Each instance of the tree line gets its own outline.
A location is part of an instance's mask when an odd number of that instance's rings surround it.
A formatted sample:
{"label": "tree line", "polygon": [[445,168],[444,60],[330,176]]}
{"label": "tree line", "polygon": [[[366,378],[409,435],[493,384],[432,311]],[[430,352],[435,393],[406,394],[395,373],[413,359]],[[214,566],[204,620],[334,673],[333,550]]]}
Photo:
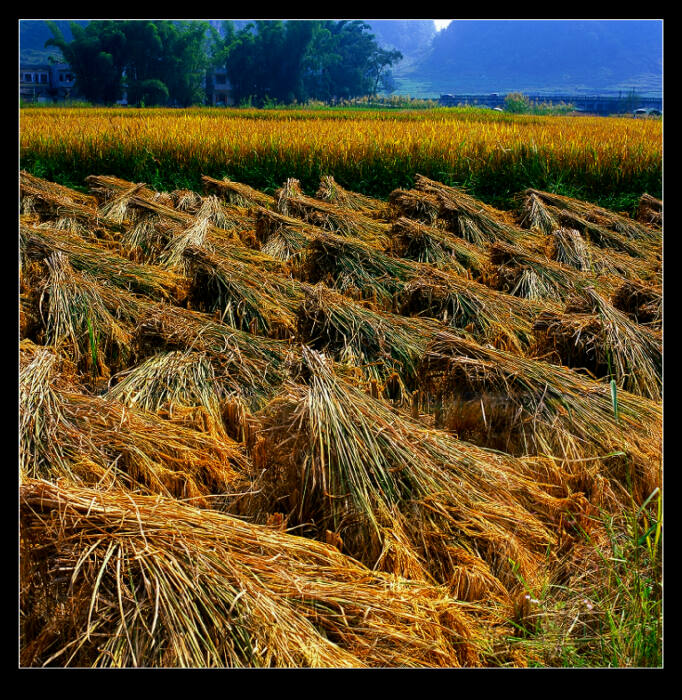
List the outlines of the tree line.
{"label": "tree line", "polygon": [[44,45],[58,48],[76,76],[76,88],[83,98],[94,104],[114,104],[126,93],[128,103],[140,106],[175,105],[184,107],[205,103],[212,89],[210,74],[223,70],[231,83],[232,97],[236,104],[287,104],[318,100],[330,103],[340,100],[392,91],[394,85],[390,68],[403,57],[400,51],[381,48],[368,25],[358,20],[259,20],[237,29],[232,21],[222,22],[222,33],[207,21],[184,21],[104,20],[91,22],[85,27],[70,22],[73,39],[67,42],[55,22],[47,22],[53,36]]}

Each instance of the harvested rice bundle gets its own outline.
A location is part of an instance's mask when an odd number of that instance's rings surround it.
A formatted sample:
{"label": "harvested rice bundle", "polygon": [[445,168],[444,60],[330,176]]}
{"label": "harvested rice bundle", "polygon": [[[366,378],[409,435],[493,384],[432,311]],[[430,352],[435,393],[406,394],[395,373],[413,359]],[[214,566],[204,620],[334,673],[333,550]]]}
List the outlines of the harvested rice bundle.
{"label": "harvested rice bundle", "polygon": [[269,209],[274,209],[275,205],[275,199],[268,195],[242,183],[232,181],[227,178],[219,180],[206,176],[202,176],[202,182],[205,192],[215,194],[230,204],[240,207],[246,207],[259,206]]}
{"label": "harvested rice bundle", "polygon": [[406,282],[416,276],[420,271],[414,263],[389,257],[362,241],[324,232],[317,236],[310,244],[302,272],[305,280],[314,284],[322,281],[328,286],[352,297],[372,300],[379,308],[390,310],[394,309],[396,296],[401,290]]}
{"label": "harvested rice bundle", "polygon": [[[601,489],[607,497],[630,478],[637,493],[644,498],[660,483],[662,420],[660,405],[639,396],[619,391],[616,406],[609,384],[592,380],[567,368],[485,347],[448,333],[442,333],[430,344],[419,369],[421,390],[435,397],[442,406],[442,424],[462,438],[501,449],[516,455],[546,454],[560,459],[574,489],[597,495]],[[608,485],[602,477],[609,477],[612,481]]]}
{"label": "harvested rice bundle", "polygon": [[592,258],[590,248],[578,231],[574,229],[569,229],[557,228],[549,234],[546,252],[548,257],[557,262],[574,268],[582,272],[587,272],[592,270]]}
{"label": "harvested rice bundle", "polygon": [[103,200],[104,206],[117,212],[119,216],[137,221],[140,217],[155,216],[185,227],[193,224],[191,216],[200,219],[208,219],[211,224],[217,228],[227,230],[245,226],[248,221],[246,211],[233,207],[225,207],[216,196],[204,197],[190,190],[175,190],[169,193],[159,193],[142,186],[109,176],[91,176],[86,179],[92,188]]}
{"label": "harvested rice bundle", "polygon": [[171,191],[170,196],[176,209],[193,214],[196,214],[202,203],[202,196],[192,190],[182,189]]}
{"label": "harvested rice bundle", "polygon": [[401,304],[399,310],[401,314],[426,316],[438,319],[454,328],[461,329],[470,334],[480,342],[487,343],[515,352],[524,353],[532,343],[532,321],[542,308],[547,308],[547,299],[542,307],[536,302],[512,296],[495,290],[472,280],[468,280],[424,266],[423,275],[417,275],[401,289]]}
{"label": "harvested rice bundle", "polygon": [[232,255],[220,255],[195,246],[188,246],[183,253],[188,272],[191,277],[190,297],[194,305],[200,309],[210,312],[218,311],[225,320],[233,327],[253,333],[282,338],[291,337],[295,334],[296,322],[296,311],[303,298],[299,283],[275,272],[267,272],[248,262],[243,261]]}
{"label": "harvested rice bundle", "polygon": [[74,363],[89,373],[96,373],[106,378],[110,377],[110,368],[120,368],[126,366],[132,354],[132,331],[144,308],[150,305],[131,294],[107,284],[98,282],[86,273],[76,272],[64,253],[58,251],[46,258],[47,278],[41,292],[40,308],[45,324],[45,344],[58,348],[65,347]]}
{"label": "harvested rice bundle", "polygon": [[21,595],[21,666],[132,667],[439,667],[479,665],[480,627],[467,608],[448,597],[441,587],[393,578],[370,570],[338,552],[333,547],[242,521],[226,514],[198,509],[167,498],[122,494],[28,479],[21,487],[22,580]]}
{"label": "harvested rice bundle", "polygon": [[241,331],[201,313],[166,305],[159,305],[144,317],[136,330],[136,346],[141,356],[155,355],[159,350],[171,351],[175,350],[199,352],[209,360],[216,378],[216,389],[222,398],[234,395],[237,402],[244,401],[251,410],[258,410],[273,395],[289,375],[290,356],[295,353],[295,348],[282,341],[273,340]]}
{"label": "harvested rice bundle", "polygon": [[121,224],[128,222],[133,222],[140,216],[141,208],[132,204],[132,199],[137,195],[139,200],[147,201],[146,197],[139,194],[142,190],[148,190],[143,182],[138,184],[134,184],[129,188],[108,199],[99,207],[98,212],[99,216],[105,219]]}
{"label": "harvested rice bundle", "polygon": [[348,209],[359,212],[367,216],[372,216],[378,218],[382,218],[387,215],[387,206],[385,202],[359,193],[347,190],[342,187],[336,182],[332,176],[326,175],[321,178],[319,189],[316,194],[316,198],[332,204],[344,209]]}
{"label": "harvested rice bundle", "polygon": [[200,198],[200,205],[194,215],[200,220],[208,220],[211,224],[219,229],[228,230],[240,228],[248,228],[252,227],[252,221],[246,209],[233,206],[228,207],[224,205],[218,197],[214,195],[211,195]]}
{"label": "harvested rice bundle", "polygon": [[137,218],[133,225],[129,225],[121,237],[121,252],[128,258],[134,262],[153,264],[158,261],[164,249],[172,238],[176,229],[174,224],[170,224],[157,215],[152,213]]}
{"label": "harvested rice bundle", "polygon": [[640,324],[649,324],[653,327],[660,329],[662,320],[662,287],[634,280],[628,280],[617,289],[611,298],[611,302],[615,308],[627,314]]}
{"label": "harvested rice bundle", "polygon": [[172,419],[188,414],[193,408],[201,407],[200,422],[192,426],[220,436],[224,434],[221,403],[220,388],[211,362],[204,354],[191,351],[172,351],[158,353],[136,367],[116,375],[113,379],[116,383],[107,393],[107,398],[120,401],[127,406],[140,408],[151,413],[159,413]]}
{"label": "harvested rice bundle", "polygon": [[108,239],[119,237],[122,230],[121,226],[98,218],[97,202],[94,198],[62,186],[34,177],[22,171],[20,181],[21,213],[35,215],[39,219],[32,224],[37,225],[39,220],[49,227],[70,232],[89,239],[103,238]]}
{"label": "harvested rice bundle", "polygon": [[433,226],[437,225],[440,208],[440,200],[434,195],[429,194],[416,190],[408,190],[396,189],[391,192],[389,196],[390,218],[393,219],[403,217]]}
{"label": "harvested rice bundle", "polygon": [[602,248],[612,249],[633,257],[646,258],[655,257],[660,246],[660,233],[658,241],[652,228],[646,234],[634,239],[620,230],[611,229],[611,221],[604,225],[603,219],[597,219],[602,223],[597,223],[589,218],[586,218],[571,208],[560,208],[543,200],[542,194],[534,190],[526,190],[523,201],[521,225],[548,235],[561,228],[576,230],[590,242]]}
{"label": "harvested rice bundle", "polygon": [[76,190],[44,179],[31,174],[24,170],[20,170],[20,193],[22,197],[31,194],[36,195],[40,195],[46,204],[52,202],[55,206],[73,204],[79,205],[86,208],[91,209],[97,205],[95,198],[87,194],[82,193]]}
{"label": "harvested rice bundle", "polygon": [[208,234],[210,223],[207,219],[197,220],[183,231],[177,233],[169,240],[159,257],[159,264],[162,268],[173,270],[184,276],[191,276],[188,256],[184,256],[189,247],[200,248],[212,253],[215,249],[214,245],[208,240]]}
{"label": "harvested rice bundle", "polygon": [[[570,268],[555,263],[546,257],[528,252],[520,247],[496,242],[489,248],[490,262],[497,267],[496,288],[512,295],[533,300],[561,301],[574,294],[587,283],[596,283],[592,275],[582,275]],[[606,281],[601,279],[600,284],[604,285]]]}
{"label": "harvested rice bundle", "polygon": [[620,311],[589,286],[568,303],[563,314],[547,311],[539,315],[534,325],[538,344],[538,351],[544,353],[556,352],[562,363],[575,368],[586,368],[596,377],[614,379],[618,386],[629,392],[656,400],[661,399],[662,385],[662,355],[660,338],[649,329],[634,322],[624,313]]}
{"label": "harvested rice bundle", "polygon": [[65,254],[72,266],[80,272],[87,273],[99,281],[106,282],[114,286],[142,294],[154,299],[172,299],[178,302],[186,297],[186,280],[172,272],[149,265],[136,264],[99,246],[86,242],[62,231],[25,225],[20,225],[20,252],[25,260],[43,260],[56,251]]}
{"label": "harvested rice bundle", "polygon": [[372,310],[364,304],[350,300],[319,284],[314,287],[306,287],[305,299],[299,311],[299,337],[310,347],[331,354],[337,362],[353,364],[362,368],[364,375],[378,383],[378,390],[389,398],[408,400],[406,393],[414,389],[415,370],[429,339],[440,329],[440,324],[429,319],[409,318]]}
{"label": "harvested rice bundle", "polygon": [[655,278],[660,270],[660,264],[654,261],[649,261],[612,250],[599,248],[583,238],[576,229],[558,228],[548,235],[544,252],[551,259],[563,265],[567,265],[583,272],[591,272],[597,275],[605,275],[611,277],[610,284],[619,284],[624,280],[647,280]]}
{"label": "harvested rice bundle", "polygon": [[499,242],[529,244],[535,243],[535,237],[517,226],[511,221],[509,215],[486,204],[472,197],[459,188],[450,187],[416,174],[415,189],[437,197],[439,204],[439,218],[445,221],[447,229],[475,245],[482,246],[488,243]]}
{"label": "harvested rice bundle", "polygon": [[479,248],[441,229],[416,222],[404,217],[400,217],[391,225],[391,243],[389,251],[393,255],[433,265],[439,268],[452,271],[464,277],[469,276],[479,280],[484,276],[488,266],[487,257]]}
{"label": "harvested rice bundle", "polygon": [[[311,534],[322,538],[329,530],[346,552],[371,566],[395,567],[391,572],[451,583],[459,595],[504,605],[519,582],[514,567],[527,582],[537,580],[548,545],[556,542],[552,529],[563,511],[574,509],[580,500],[562,498],[562,488],[553,489],[556,496],[545,490],[538,465],[462,443],[440,431],[432,431],[340,378],[320,354],[303,346],[303,357],[306,385],[291,384],[260,414],[262,449],[258,451],[257,468],[263,461],[264,496],[288,511],[288,522],[305,523]],[[481,560],[470,581],[478,580],[479,586],[465,586],[466,553]]]}
{"label": "harvested rice bundle", "polygon": [[147,187],[142,183],[134,183],[112,175],[91,175],[84,178],[92,194],[99,200],[100,204],[104,204],[108,201],[116,199],[121,195],[135,188],[138,195],[151,200],[158,199],[163,195],[167,195],[167,193],[159,193]]}
{"label": "harvested rice bundle", "polygon": [[299,260],[305,255],[308,246],[319,234],[322,230],[300,220],[259,207],[255,210],[255,235],[261,246],[260,251],[282,261]]}
{"label": "harvested rice bundle", "polygon": [[640,199],[637,212],[637,220],[647,225],[658,228],[662,227],[662,200],[653,197],[645,192]]}
{"label": "harvested rice bundle", "polygon": [[60,361],[52,351],[23,340],[20,350],[20,470],[22,477],[55,479],[64,478],[76,483],[119,488],[193,499],[202,505],[210,505],[210,496],[217,495],[224,502],[228,494],[247,490],[246,476],[250,471],[249,462],[236,443],[225,436],[219,439],[161,418],[136,408],[129,408],[109,398],[84,394],[73,382],[73,368],[60,373]]}
{"label": "harvested rice bundle", "polygon": [[652,243],[660,243],[660,233],[631,218],[587,202],[573,198],[529,188],[524,192],[524,196],[533,196],[544,204],[551,205],[556,210],[572,213],[581,219],[616,232],[630,239],[646,241]]}
{"label": "harvested rice bundle", "polygon": [[353,210],[345,209],[307,196],[301,191],[299,181],[293,178],[289,178],[283,187],[276,191],[276,208],[278,212],[286,216],[297,217],[317,227],[341,236],[357,239],[379,248],[383,248],[388,241],[388,225]]}

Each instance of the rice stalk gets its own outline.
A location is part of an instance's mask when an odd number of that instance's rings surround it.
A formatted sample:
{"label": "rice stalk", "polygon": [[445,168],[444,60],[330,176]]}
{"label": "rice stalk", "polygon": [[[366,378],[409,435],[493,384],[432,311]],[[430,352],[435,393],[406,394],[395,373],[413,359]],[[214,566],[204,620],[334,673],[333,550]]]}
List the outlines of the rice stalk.
{"label": "rice stalk", "polygon": [[22,629],[21,657],[23,666],[244,668],[267,667],[426,667],[475,665],[479,658],[476,619],[438,587],[392,578],[369,570],[331,547],[218,513],[203,511],[167,498],[123,494],[28,479],[21,487],[22,576],[21,602]]}

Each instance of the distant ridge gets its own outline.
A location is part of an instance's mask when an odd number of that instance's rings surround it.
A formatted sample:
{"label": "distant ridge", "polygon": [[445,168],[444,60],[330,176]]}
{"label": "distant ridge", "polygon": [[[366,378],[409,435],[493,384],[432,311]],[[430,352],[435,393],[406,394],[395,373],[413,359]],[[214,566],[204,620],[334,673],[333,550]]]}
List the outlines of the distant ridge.
{"label": "distant ridge", "polygon": [[611,94],[634,90],[641,94],[660,95],[662,91],[662,20],[453,20],[449,26],[435,36],[427,54],[408,71],[399,75],[399,83],[419,83],[425,93],[435,96],[441,93],[476,93],[521,91],[539,93],[596,93]]}

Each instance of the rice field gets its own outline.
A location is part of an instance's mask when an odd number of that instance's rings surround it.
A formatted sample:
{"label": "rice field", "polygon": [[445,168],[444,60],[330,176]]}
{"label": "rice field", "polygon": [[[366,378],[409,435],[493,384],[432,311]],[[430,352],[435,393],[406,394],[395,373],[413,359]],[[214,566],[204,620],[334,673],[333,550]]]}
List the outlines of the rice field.
{"label": "rice field", "polygon": [[447,184],[463,186],[486,201],[504,202],[517,191],[533,187],[631,209],[643,192],[661,198],[662,125],[660,121],[594,117],[555,117],[502,114],[484,110],[456,108],[424,110],[291,109],[287,110],[201,109],[103,109],[40,107],[22,110],[20,121],[22,167],[38,176],[78,186],[88,174],[114,173],[129,180],[150,182],[158,189],[199,189],[202,175],[220,179],[225,177],[271,193],[290,177],[300,180],[306,191],[315,191],[323,175],[333,174],[336,181],[347,189],[383,198],[396,188],[410,189],[416,172]]}
{"label": "rice field", "polygon": [[[20,194],[20,464],[20,666],[28,667],[346,668],[617,667],[662,666],[662,203],[659,190],[640,188],[660,162],[660,124],[646,120],[514,118],[436,110],[428,114],[260,111],[74,110],[33,108],[22,113]],[[588,188],[640,191],[630,214],[530,182],[510,191],[503,209],[452,183],[467,169],[469,179],[535,167],[569,173]]]}

